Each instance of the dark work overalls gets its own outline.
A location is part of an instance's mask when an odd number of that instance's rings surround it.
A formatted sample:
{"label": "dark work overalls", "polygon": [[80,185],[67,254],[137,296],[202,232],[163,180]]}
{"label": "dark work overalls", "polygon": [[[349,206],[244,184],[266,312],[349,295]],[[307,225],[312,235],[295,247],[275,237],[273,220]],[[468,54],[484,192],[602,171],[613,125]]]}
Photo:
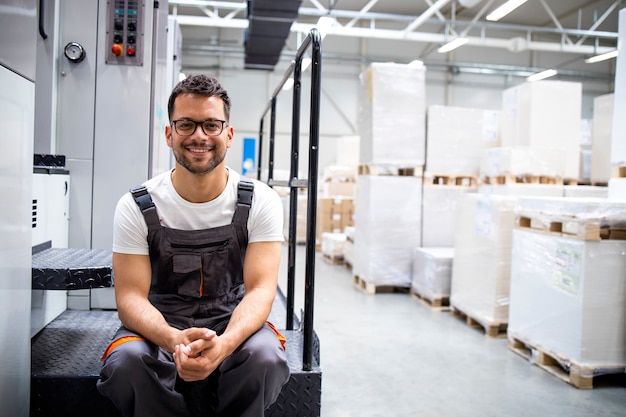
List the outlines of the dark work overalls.
{"label": "dark work overalls", "polygon": [[[262,417],[264,409],[274,402],[289,374],[285,354],[275,332],[266,324],[222,363],[210,377],[203,381],[188,383],[178,378],[171,354],[122,327],[117,333],[111,346],[107,351],[98,387],[105,396],[109,397],[125,416],[211,416],[216,415]],[[181,329],[192,327],[205,327],[223,333],[233,311],[244,296],[243,263],[248,240],[247,222],[253,194],[253,183],[243,176],[238,186],[237,206],[231,224],[204,230],[178,230],[161,226],[155,205],[144,186],[130,191],[141,210],[148,225],[148,239],[152,276],[149,299],[171,326]]]}

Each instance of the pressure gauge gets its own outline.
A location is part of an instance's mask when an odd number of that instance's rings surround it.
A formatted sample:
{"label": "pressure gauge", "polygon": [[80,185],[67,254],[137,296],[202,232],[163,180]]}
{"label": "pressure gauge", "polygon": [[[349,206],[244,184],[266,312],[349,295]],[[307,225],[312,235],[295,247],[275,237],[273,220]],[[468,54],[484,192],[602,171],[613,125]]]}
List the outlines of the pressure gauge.
{"label": "pressure gauge", "polygon": [[70,42],[65,46],[64,53],[67,58],[72,62],[77,63],[81,62],[85,58],[86,54],[84,48],[79,43],[75,42]]}

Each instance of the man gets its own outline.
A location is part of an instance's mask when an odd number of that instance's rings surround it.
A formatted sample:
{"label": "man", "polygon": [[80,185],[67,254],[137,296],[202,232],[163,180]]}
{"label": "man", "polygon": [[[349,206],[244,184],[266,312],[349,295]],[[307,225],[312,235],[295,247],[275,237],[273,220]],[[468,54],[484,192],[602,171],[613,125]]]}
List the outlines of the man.
{"label": "man", "polygon": [[116,304],[122,325],[103,357],[104,363],[97,387],[126,416],[263,416],[265,409],[275,401],[289,374],[282,338],[267,321],[276,292],[282,239],[282,205],[276,193],[265,184],[247,179],[225,166],[224,158],[232,143],[235,129],[229,124],[230,98],[216,79],[202,75],[187,77],[174,88],[168,102],[170,125],[165,127],[165,137],[176,159],[175,168],[152,179],[123,196],[117,204],[114,221],[113,258]]}

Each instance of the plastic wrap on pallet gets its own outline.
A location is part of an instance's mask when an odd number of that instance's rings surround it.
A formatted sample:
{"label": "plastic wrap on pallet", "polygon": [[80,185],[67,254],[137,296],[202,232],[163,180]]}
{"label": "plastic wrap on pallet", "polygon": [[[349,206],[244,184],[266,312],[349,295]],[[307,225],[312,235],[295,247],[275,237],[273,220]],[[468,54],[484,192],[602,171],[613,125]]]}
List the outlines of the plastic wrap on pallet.
{"label": "plastic wrap on pallet", "polygon": [[436,105],[432,105],[428,107],[427,120],[427,126],[426,169],[430,172],[442,174],[467,174],[478,175],[480,166],[481,151],[486,148],[499,146],[499,124],[500,112],[496,110],[487,110]]}
{"label": "plastic wrap on pallet", "polygon": [[[589,186],[567,185],[563,187],[563,196],[573,198],[587,197],[598,198],[608,198],[608,187],[604,186]],[[626,199],[626,191],[624,195]]]}
{"label": "plastic wrap on pallet", "polygon": [[602,373],[605,368],[623,367],[626,361],[626,267],[626,240],[587,241],[526,230],[515,230],[513,234],[513,255],[511,269],[510,305],[508,334],[510,339],[517,339],[560,360],[566,370],[573,364],[581,365],[582,377],[590,377]]}
{"label": "plastic wrap on pallet", "polygon": [[508,196],[477,194],[465,194],[459,198],[457,205],[456,233],[450,302],[451,306],[465,314],[485,327],[507,323],[509,304],[509,288],[512,232],[514,225],[514,211],[516,198]]}
{"label": "plastic wrap on pallet", "polygon": [[323,255],[327,256],[332,259],[344,259],[344,253],[346,238],[346,234],[342,233],[335,233],[323,232],[322,235],[321,250]]}
{"label": "plastic wrap on pallet", "polygon": [[[611,140],[611,166],[621,166],[626,167],[626,141],[624,135],[626,131],[626,118],[623,116],[626,115],[626,61],[623,54],[616,59],[615,70],[615,79],[614,86],[615,97],[613,114],[619,116],[613,118],[612,129],[613,132]],[[618,24],[619,30],[619,34],[618,45],[621,50],[626,43],[626,11],[622,7],[619,13],[619,20]]]}
{"label": "plastic wrap on pallet", "polygon": [[421,214],[422,200],[421,196],[422,178],[409,176],[359,176],[357,180],[357,195],[355,203],[355,227],[353,252],[354,256],[353,271],[363,281],[379,286],[393,286],[409,288],[411,283],[412,263],[412,251],[414,247],[421,246]]}
{"label": "plastic wrap on pallet", "polygon": [[611,146],[613,122],[614,100],[614,93],[599,96],[594,98],[593,104],[592,147],[592,156],[590,177],[592,181],[599,182],[607,182],[611,175]]}
{"label": "plastic wrap on pallet", "polygon": [[360,75],[360,100],[359,113],[360,163],[391,164],[406,166],[423,166],[425,159],[425,76],[426,68],[403,64],[387,63],[373,63]]}
{"label": "plastic wrap on pallet", "polygon": [[358,171],[358,165],[344,165],[332,164],[324,167],[323,171],[322,180],[330,182],[355,182]]}
{"label": "plastic wrap on pallet", "polygon": [[520,196],[534,196],[559,197],[563,195],[564,189],[563,185],[545,184],[532,184],[514,183],[512,184],[481,184],[478,188],[478,193],[499,195]]}
{"label": "plastic wrap on pallet", "polygon": [[619,178],[611,178],[608,183],[608,194],[607,198],[611,200],[626,200],[626,178]]}
{"label": "plastic wrap on pallet", "polygon": [[[603,230],[626,230],[626,201],[612,201],[604,198],[582,197],[577,198],[527,197],[520,197],[517,202],[515,212],[518,224],[521,218],[526,218],[531,224],[527,227],[546,231],[559,232],[589,239],[599,239],[602,235],[590,236],[589,232],[597,230],[599,234]],[[552,224],[558,224],[560,228],[556,231]]]}
{"label": "plastic wrap on pallet", "polygon": [[411,287],[414,292],[426,299],[433,300],[445,298],[450,296],[451,284],[452,265],[454,254],[454,248],[450,247],[428,248],[422,248],[416,247],[413,254],[412,282]]}
{"label": "plastic wrap on pallet", "polygon": [[578,82],[543,80],[532,82],[526,82],[504,90],[502,96],[503,101],[502,108],[501,143],[503,147],[528,147],[534,149],[562,149],[560,157],[564,164],[563,177],[576,180],[579,176],[580,127],[582,102],[582,84]]}
{"label": "plastic wrap on pallet", "polygon": [[422,228],[422,247],[453,247],[454,243],[457,201],[460,195],[477,191],[474,187],[464,186],[434,185],[423,185],[423,202],[422,211],[423,215]]}
{"label": "plastic wrap on pallet", "polygon": [[[480,172],[481,177],[532,176],[544,176],[562,180],[566,173],[565,159],[563,157],[564,148],[548,148],[536,149],[529,147],[516,146],[518,147],[499,147],[482,150]],[[579,178],[577,174],[575,178]]]}

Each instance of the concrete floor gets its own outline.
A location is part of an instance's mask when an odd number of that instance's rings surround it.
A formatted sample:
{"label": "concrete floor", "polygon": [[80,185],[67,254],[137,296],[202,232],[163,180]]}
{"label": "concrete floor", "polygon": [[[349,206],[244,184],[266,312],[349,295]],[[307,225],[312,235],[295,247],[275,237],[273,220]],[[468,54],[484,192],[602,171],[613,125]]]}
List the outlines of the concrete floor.
{"label": "concrete floor", "polygon": [[[322,417],[407,417],[411,416],[444,417],[467,417],[626,416],[626,384],[624,375],[595,378],[592,390],[577,389],[528,361],[507,348],[507,338],[489,338],[482,329],[469,327],[463,319],[433,308],[408,294],[367,294],[353,284],[352,272],[344,265],[330,265],[316,252],[314,327],[320,339],[322,380]],[[298,245],[296,251],[296,312],[303,308],[305,250],[303,245]],[[282,289],[286,288],[286,270],[287,248],[286,244],[279,282]]]}

